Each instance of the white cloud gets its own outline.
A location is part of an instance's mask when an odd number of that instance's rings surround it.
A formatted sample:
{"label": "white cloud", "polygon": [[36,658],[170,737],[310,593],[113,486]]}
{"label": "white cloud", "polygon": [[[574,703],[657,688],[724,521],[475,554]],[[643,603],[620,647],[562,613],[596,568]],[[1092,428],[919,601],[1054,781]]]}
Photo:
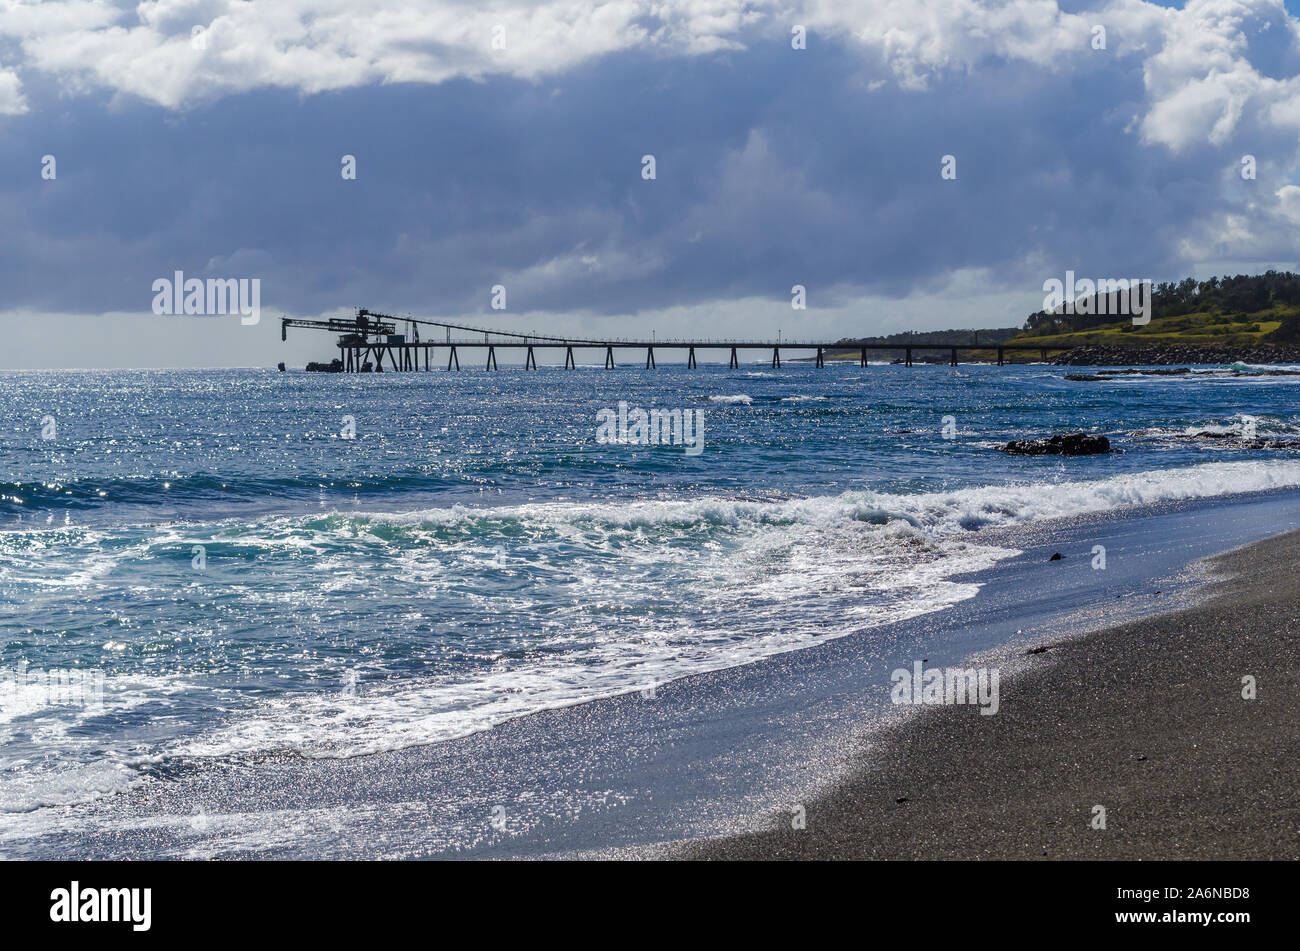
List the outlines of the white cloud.
{"label": "white cloud", "polygon": [[1190,0],[1185,10],[1167,18],[1163,47],[1145,62],[1145,82],[1151,103],[1142,125],[1143,141],[1164,144],[1176,152],[1201,141],[1222,146],[1246,119],[1257,119],[1265,125],[1288,121],[1300,89],[1300,81],[1293,76],[1280,81],[1267,76],[1267,66],[1250,61],[1252,44],[1272,30],[1292,58],[1300,51],[1300,29],[1278,0]]}
{"label": "white cloud", "polygon": [[[1276,78],[1257,59],[1281,51],[1293,73],[1300,62],[1300,26],[1278,0],[1190,0],[1182,11],[1137,0],[1117,0],[1098,10],[1065,14],[1056,0],[757,0],[742,4],[726,0],[539,0],[505,0],[487,10],[474,0],[203,0],[154,0],[118,6],[89,0],[0,0],[0,35],[18,42],[22,69],[50,74],[72,91],[96,88],[136,96],[172,109],[262,87],[288,88],[309,94],[376,83],[439,83],[455,77],[506,75],[532,80],[562,73],[594,58],[634,48],[672,55],[696,55],[741,47],[759,33],[788,36],[790,24],[801,23],[818,36],[863,48],[906,90],[923,90],[938,75],[974,73],[991,60],[1027,62],[1047,71],[1082,71],[1110,67],[1140,72],[1147,98],[1139,124],[1143,142],[1179,151],[1198,144],[1224,145],[1245,122],[1292,128],[1300,126],[1300,80],[1291,74]],[[0,114],[24,110],[16,70],[0,70]],[[1097,52],[1089,45],[1095,25],[1107,30],[1107,50]],[[193,25],[205,26],[205,48],[196,49],[190,37]]]}
{"label": "white cloud", "polygon": [[1006,3],[989,3],[976,0],[809,0],[806,9],[809,25],[823,34],[851,36],[854,41],[879,55],[905,88],[923,89],[933,75],[949,71],[970,72],[990,57],[1025,60],[1049,69],[1061,65],[1064,57],[1089,50],[1093,17],[1063,13],[1055,0],[1012,0]]}
{"label": "white cloud", "polygon": [[[171,109],[260,87],[292,88],[307,94],[380,82],[441,82],[454,77],[480,78],[495,73],[531,79],[558,73],[603,54],[635,47],[689,55],[737,46],[734,35],[757,17],[721,0],[663,0],[649,7],[635,0],[552,0],[540,3],[510,0],[487,10],[471,0],[374,0],[360,5],[350,0],[147,0],[129,9],[77,0],[55,0],[37,5],[10,0],[0,3],[0,34],[19,41],[26,67],[54,75],[74,89],[97,86],[141,97]],[[194,25],[206,30],[197,45],[191,33]]]}
{"label": "white cloud", "polygon": [[1275,193],[1279,201],[1279,212],[1296,225],[1300,225],[1300,187],[1293,185],[1285,185]]}
{"label": "white cloud", "polygon": [[22,114],[28,110],[22,94],[20,80],[14,71],[0,68],[0,115],[13,115]]}
{"label": "white cloud", "polygon": [[[1190,0],[1182,11],[1137,0],[1118,0],[1101,9],[1075,14],[1062,12],[1056,0],[1009,0],[1003,4],[972,0],[809,0],[806,9],[810,25],[827,35],[848,37],[881,61],[905,89],[924,90],[937,75],[975,72],[990,60],[1027,62],[1045,70],[1082,72],[1099,68],[1140,69],[1148,99],[1141,123],[1142,141],[1179,151],[1196,144],[1223,145],[1247,117],[1258,117],[1264,124],[1300,124],[1300,78],[1271,79],[1267,68],[1253,59],[1280,54],[1293,69],[1300,61],[1300,23],[1286,12],[1281,0]],[[1094,50],[1091,44],[1094,26],[1106,27],[1106,49]]]}

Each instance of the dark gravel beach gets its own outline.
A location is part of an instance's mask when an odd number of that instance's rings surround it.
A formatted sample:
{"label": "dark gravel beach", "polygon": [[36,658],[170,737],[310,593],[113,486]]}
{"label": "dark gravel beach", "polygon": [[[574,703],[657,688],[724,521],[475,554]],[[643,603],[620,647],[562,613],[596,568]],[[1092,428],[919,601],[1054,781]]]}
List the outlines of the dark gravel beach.
{"label": "dark gravel beach", "polygon": [[[786,814],[771,831],[687,844],[683,856],[694,859],[1293,859],[1300,856],[1300,626],[1297,609],[1300,533],[1288,533],[1221,556],[1211,563],[1226,580],[1214,582],[1203,604],[1053,645],[1041,657],[1053,660],[1002,681],[1000,712],[987,717],[966,706],[933,707],[858,751],[852,777],[806,806],[806,829],[794,831]],[[1244,675],[1257,679],[1257,698],[1242,699]],[[1091,828],[1095,805],[1106,807],[1106,829]]]}
{"label": "dark gravel beach", "polygon": [[[126,792],[18,818],[0,826],[0,853],[13,858],[353,858],[756,857],[1125,856],[1295,856],[1295,651],[1288,570],[1298,535],[1268,542],[1227,558],[1244,580],[1207,589],[1216,600],[1207,609],[1202,560],[1279,531],[1300,529],[1295,493],[1285,491],[1051,522],[1016,537],[1023,553],[979,574],[980,594],[946,609],[747,664],[665,683],[652,697],[631,693],[515,718],[487,731],[439,743],[354,757],[314,759],[289,754],[160,765]],[[922,659],[933,666],[995,666],[1002,672],[999,713],[981,717],[972,707],[927,707],[922,714],[890,704],[890,671]],[[807,808],[807,830],[729,839],[713,838],[771,828],[799,802]],[[1258,678],[1259,699],[1240,700],[1240,677],[1247,672]],[[1106,832],[1087,828],[1095,804],[1108,807]],[[1096,544],[1109,553],[1106,571],[1090,565]],[[821,791],[856,776],[824,800]],[[504,809],[505,829],[492,825]]]}

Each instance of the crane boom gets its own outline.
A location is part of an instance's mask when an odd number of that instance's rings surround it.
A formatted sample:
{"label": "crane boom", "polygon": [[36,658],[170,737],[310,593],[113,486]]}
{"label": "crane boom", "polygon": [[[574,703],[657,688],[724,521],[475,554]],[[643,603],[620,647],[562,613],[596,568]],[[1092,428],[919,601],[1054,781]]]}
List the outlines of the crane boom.
{"label": "crane boom", "polygon": [[316,320],[297,318],[282,318],[282,341],[287,340],[287,331],[289,327],[326,330],[342,334],[381,335],[394,333],[396,328],[394,323],[379,319],[371,320],[370,317],[379,317],[362,311],[355,320],[336,319]]}

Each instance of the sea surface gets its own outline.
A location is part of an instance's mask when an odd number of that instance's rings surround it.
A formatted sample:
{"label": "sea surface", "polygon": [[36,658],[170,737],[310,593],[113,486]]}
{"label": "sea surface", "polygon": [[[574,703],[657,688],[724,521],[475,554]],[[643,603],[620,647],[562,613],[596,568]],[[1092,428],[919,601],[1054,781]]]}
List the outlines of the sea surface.
{"label": "sea surface", "polygon": [[[1017,553],[1005,540],[1048,519],[1300,485],[1300,450],[1245,448],[1226,433],[1300,439],[1300,376],[1270,376],[1255,368],[1074,383],[1057,367],[787,365],[783,367],[519,370],[333,375],[255,370],[0,373],[0,844],[41,812],[95,799],[187,769],[290,752],[310,759],[350,757],[462,737],[530,712],[654,687],[690,673],[726,668],[949,607],[979,594],[971,575]],[[704,411],[703,450],[598,442],[598,412],[629,408]],[[1120,453],[1077,458],[1007,456],[994,448],[1004,441],[1071,430],[1106,434]],[[50,671],[60,684],[99,684],[102,689],[51,689]]]}

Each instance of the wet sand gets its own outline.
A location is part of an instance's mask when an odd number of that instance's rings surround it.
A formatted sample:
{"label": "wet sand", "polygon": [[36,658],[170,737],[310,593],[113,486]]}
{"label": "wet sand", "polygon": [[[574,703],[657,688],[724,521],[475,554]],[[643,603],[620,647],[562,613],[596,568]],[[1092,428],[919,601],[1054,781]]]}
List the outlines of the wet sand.
{"label": "wet sand", "polygon": [[[853,750],[850,776],[806,805],[806,829],[794,830],[791,812],[772,817],[772,830],[648,850],[657,855],[702,859],[1296,859],[1300,852],[1300,534],[1294,531],[1212,559],[1216,579],[1195,606],[1052,644],[1028,668],[1001,681],[1000,712],[989,717],[968,706],[934,706]],[[1257,698],[1243,699],[1243,676],[1256,680]],[[1092,828],[1097,805],[1105,806],[1105,829]]]}

